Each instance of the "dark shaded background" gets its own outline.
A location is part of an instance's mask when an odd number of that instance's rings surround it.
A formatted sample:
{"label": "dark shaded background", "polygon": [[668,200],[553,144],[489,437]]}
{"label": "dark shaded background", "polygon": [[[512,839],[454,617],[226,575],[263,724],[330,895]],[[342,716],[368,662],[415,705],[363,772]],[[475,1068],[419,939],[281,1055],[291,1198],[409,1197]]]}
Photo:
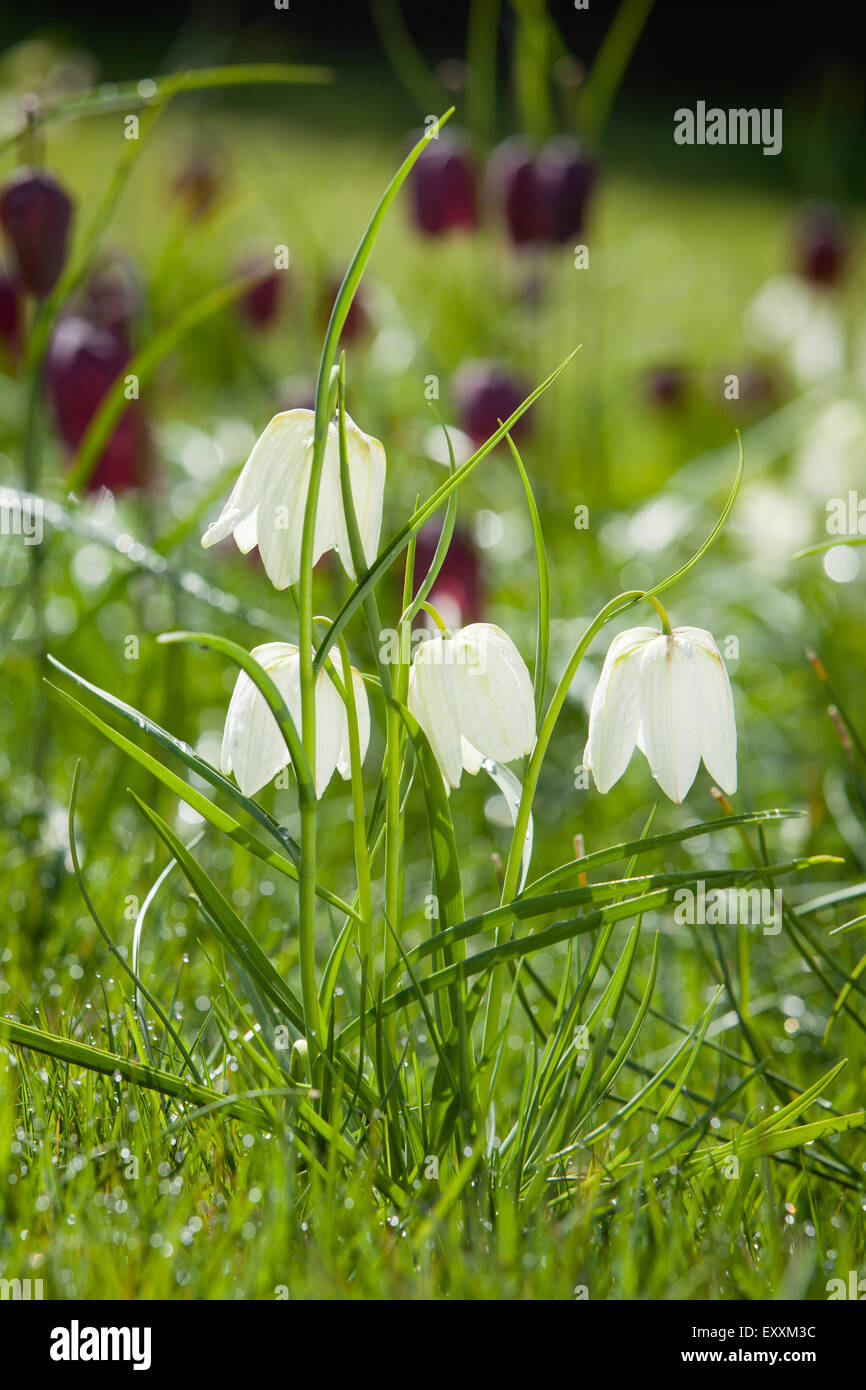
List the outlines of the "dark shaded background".
{"label": "dark shaded background", "polygon": [[[739,0],[713,4],[687,4],[674,0],[658,0],[642,36],[625,86],[630,95],[688,94],[696,85],[714,83],[720,95],[782,95],[793,82],[833,72],[862,78],[866,64],[866,23],[862,7],[854,4],[795,5]],[[189,60],[203,60],[241,30],[250,44],[260,40],[276,58],[275,43],[298,55],[321,58],[323,48],[331,55],[373,56],[381,49],[369,5],[360,0],[291,0],[288,12],[276,12],[272,0],[201,0],[103,5],[75,0],[40,0],[32,5],[5,2],[0,11],[0,41],[5,47],[46,25],[74,31],[103,61],[107,78],[130,77],[174,48]],[[430,61],[451,56],[463,47],[468,6],[403,0],[402,8],[414,38]],[[578,12],[568,0],[554,0],[549,7],[575,54],[591,59],[617,8],[616,0],[590,0],[588,10]],[[507,44],[513,27],[509,4],[503,3],[503,44]]]}
{"label": "dark shaded background", "polygon": [[[834,2],[800,7],[743,0],[712,4],[657,0],[629,65],[605,139],[606,153],[622,165],[645,165],[674,178],[729,178],[774,184],[797,196],[862,197],[866,191],[864,92],[866,88],[866,24],[861,6]],[[332,65],[340,82],[340,101],[312,93],[307,118],[319,127],[345,122],[347,98],[368,128],[407,129],[423,114],[416,99],[405,90],[383,50],[368,0],[290,0],[289,11],[277,11],[272,0],[189,0],[100,4],[71,0],[37,0],[32,5],[6,2],[0,9],[0,47],[49,31],[88,48],[98,59],[103,80],[131,79],[183,67],[235,61],[307,61]],[[715,150],[711,160],[693,159],[672,144],[672,111],[701,99],[716,105],[782,106],[785,114],[785,153],[783,159],[732,160],[730,151]],[[401,11],[428,67],[464,54],[469,6],[402,0]],[[590,64],[618,8],[618,0],[589,0],[588,10],[575,10],[573,0],[551,0],[549,8],[573,56]],[[512,5],[502,0],[498,134],[505,135],[519,126],[507,79],[515,38]],[[261,104],[275,98],[262,92],[229,95],[231,101]]]}

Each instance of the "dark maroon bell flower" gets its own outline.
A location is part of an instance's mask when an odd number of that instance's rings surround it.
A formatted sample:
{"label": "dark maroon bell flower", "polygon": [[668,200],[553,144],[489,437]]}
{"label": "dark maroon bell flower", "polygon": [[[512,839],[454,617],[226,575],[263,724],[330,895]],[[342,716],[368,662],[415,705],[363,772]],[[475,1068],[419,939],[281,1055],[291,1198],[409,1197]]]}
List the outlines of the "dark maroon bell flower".
{"label": "dark maroon bell flower", "polygon": [[6,356],[17,360],[20,348],[21,310],[20,289],[17,281],[7,275],[0,275],[0,343]]}
{"label": "dark maroon bell flower", "polygon": [[488,182],[493,199],[501,209],[511,240],[517,246],[532,244],[564,244],[583,231],[589,197],[595,181],[595,163],[573,139],[559,136],[538,150],[522,137],[512,137],[501,144],[491,157]]}
{"label": "dark maroon bell flower", "polygon": [[68,236],[73,204],[58,182],[43,170],[28,167],[20,169],[4,186],[0,194],[0,222],[11,247],[22,288],[40,299],[46,297],[56,285],[66,262]]}
{"label": "dark maroon bell flower", "polygon": [[413,216],[417,228],[426,235],[439,236],[454,230],[472,230],[476,225],[475,179],[465,138],[445,130],[438,138],[430,139],[412,171],[410,187]]}
{"label": "dark maroon bell flower", "polygon": [[283,288],[281,278],[287,272],[275,270],[272,260],[262,257],[246,257],[238,267],[238,274],[244,278],[256,277],[254,283],[238,298],[237,305],[240,316],[253,329],[267,329],[277,321],[280,312]]}
{"label": "dark maroon bell flower", "polygon": [[673,409],[683,404],[687,393],[687,380],[685,371],[677,366],[667,365],[654,368],[645,373],[642,382],[644,393],[650,403],[663,409]]}
{"label": "dark maroon bell flower", "polygon": [[[111,387],[128,366],[132,353],[123,338],[112,329],[98,327],[84,317],[71,316],[62,320],[54,333],[48,355],[47,380],[59,434],[71,453],[78,449],[90,423]],[[121,491],[143,485],[147,479],[149,456],[149,438],[139,402],[131,401],[120,418],[88,482],[90,491],[105,487],[113,491]]]}
{"label": "dark maroon bell flower", "polygon": [[584,229],[587,203],[595,180],[595,165],[574,140],[563,137],[552,140],[540,152],[537,162],[537,177],[545,212],[547,240],[557,244],[564,244],[581,235]]}
{"label": "dark maroon bell flower", "polygon": [[491,156],[487,177],[488,188],[493,200],[501,210],[512,242],[517,246],[543,242],[547,237],[547,214],[539,180],[535,154],[531,145],[521,137],[511,137],[502,143]]}
{"label": "dark maroon bell flower", "polygon": [[[439,609],[448,626],[455,627],[480,621],[483,611],[483,588],[480,562],[477,550],[468,533],[458,528],[454,533],[445,559],[429,596],[431,603]],[[414,587],[416,594],[432,563],[441,531],[437,523],[423,528],[417,538],[414,569]]]}
{"label": "dark maroon bell flower", "polygon": [[796,265],[801,276],[817,285],[828,286],[838,283],[846,269],[850,250],[848,231],[845,222],[837,210],[828,206],[816,205],[804,209],[795,225],[794,244]]}
{"label": "dark maroon bell flower", "polygon": [[[523,383],[513,377],[502,365],[492,361],[478,360],[464,363],[457,372],[454,383],[454,394],[458,409],[460,426],[476,445],[483,443],[498,429],[500,420],[504,422],[529,394]],[[512,430],[516,438],[526,427],[527,415],[523,415]]]}

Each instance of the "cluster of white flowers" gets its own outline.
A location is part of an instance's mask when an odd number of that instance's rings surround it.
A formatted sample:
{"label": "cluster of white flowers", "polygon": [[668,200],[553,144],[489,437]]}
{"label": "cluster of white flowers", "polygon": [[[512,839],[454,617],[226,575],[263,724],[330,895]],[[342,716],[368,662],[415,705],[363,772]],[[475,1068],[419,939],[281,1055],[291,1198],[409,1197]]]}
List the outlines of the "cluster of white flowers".
{"label": "cluster of white flowers", "polygon": [[[584,762],[603,794],[623,775],[636,744],[646,756],[654,779],[670,799],[680,803],[692,784],[701,761],[726,793],[737,789],[736,730],[731,689],[724,663],[709,631],[685,626],[666,634],[644,626],[623,632],[612,641],[592,703]],[[453,633],[439,633],[416,647],[409,675],[408,706],[429,741],[448,789],[459,787],[463,771],[477,773],[485,759],[504,764],[531,752],[535,741],[536,718],[530,674],[513,641],[493,623],[474,623]],[[201,540],[206,548],[232,535],[243,554],[257,546],[270,581],[280,590],[299,581],[301,544],[313,452],[314,412],[297,408],[274,417],[256,443],[222,511]],[[270,708],[249,675],[240,673],[229,706],[222,747],[221,770],[234,773],[244,794],[260,791],[286,764],[289,753]],[[378,552],[387,461],[382,443],[364,433],[347,417],[347,454],[352,498],[365,558],[370,565]],[[321,797],[336,770],[346,780],[351,775],[346,704],[324,669],[316,676],[316,795]],[[349,577],[355,577],[341,492],[338,431],[333,421],[328,430],[315,524],[314,563],[328,550],[336,550]],[[301,719],[300,657],[296,645],[272,641],[251,652],[276,684],[296,725]],[[352,669],[360,757],[366,754],[370,731],[369,706],[362,676]],[[339,672],[336,648],[329,656]]]}

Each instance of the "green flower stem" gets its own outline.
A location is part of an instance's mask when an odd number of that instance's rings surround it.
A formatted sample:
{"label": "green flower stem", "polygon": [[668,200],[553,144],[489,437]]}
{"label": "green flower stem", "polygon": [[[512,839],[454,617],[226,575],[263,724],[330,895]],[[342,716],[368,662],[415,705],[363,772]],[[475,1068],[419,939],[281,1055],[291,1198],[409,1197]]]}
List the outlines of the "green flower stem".
{"label": "green flower stem", "polygon": [[[139,82],[128,82],[107,93],[96,87],[82,94],[42,107],[35,117],[35,123],[41,127],[51,122],[71,120],[118,111],[126,113],[143,106],[153,108],[158,102],[161,107],[177,94],[242,85],[328,83],[334,80],[333,70],[319,66],[269,63],[257,64],[247,63],[189,70],[160,76],[154,79],[154,93],[149,96],[142,96]],[[0,140],[0,153],[7,151],[21,137],[19,129]]]}
{"label": "green flower stem", "polygon": [[[341,498],[345,516],[351,556],[355,574],[359,576],[366,572],[367,565],[356,517],[349,464],[346,427],[345,388],[345,354],[341,353],[337,377],[338,440],[339,444]],[[380,642],[383,628],[374,589],[365,596],[363,607],[370,642],[382,689],[386,696],[391,694],[390,673],[380,654]],[[334,625],[328,624],[328,632]]]}
{"label": "green flower stem", "polygon": [[351,773],[351,786],[353,813],[353,834],[358,892],[358,908],[361,921],[359,929],[359,944],[361,959],[368,971],[372,953],[372,896],[370,867],[366,842],[365,808],[361,756],[354,687],[348,650],[344,638],[338,639],[340,649],[343,679],[343,695],[347,714]]}
{"label": "green flower stem", "polygon": [[[540,727],[535,746],[530,757],[513,832],[501,897],[502,905],[512,902],[517,890],[522,852],[542,763],[559,714],[577,670],[591,642],[606,623],[642,600],[651,601],[666,623],[666,614],[654,597],[683,578],[694,568],[720,534],[732,509],[743,476],[745,460],[740,432],[736,431],[738,450],[738,468],[732,487],[716,523],[700,547],[681,567],[647,591],[628,591],[612,599],[599,613],[587,629],[577,646],[557,687]],[[483,1056],[490,1059],[499,1027],[504,979],[500,966],[492,971],[483,1032]],[[499,926],[496,935],[497,946],[503,941],[506,926]],[[495,1088],[495,1075],[489,1085],[486,1109]]]}
{"label": "green flower stem", "polygon": [[439,634],[445,636],[448,631],[447,626],[435,606],[425,600],[420,606],[433,620],[438,630]]}
{"label": "green flower stem", "polygon": [[[386,718],[386,770],[385,909],[387,921],[391,926],[393,933],[398,933],[402,906],[400,891],[401,827],[399,797],[401,722],[399,715],[394,708],[389,705]],[[396,949],[393,936],[386,925],[384,935],[384,978],[387,983],[396,964]]]}
{"label": "green flower stem", "polygon": [[[326,444],[336,384],[334,379],[339,341],[350,307],[388,208],[431,137],[452,114],[453,107],[426,132],[410,152],[387,187],[356,250],[336,298],[325,336],[317,379],[313,448],[302,536],[298,612],[299,632],[299,670],[301,686],[301,733],[306,757],[310,767],[315,768],[316,738],[315,713],[315,675],[313,667],[313,554],[316,518]],[[317,801],[307,788],[299,798],[301,818],[301,860],[299,870],[299,944],[303,1003],[312,1077],[322,1070],[315,1057],[320,1050],[321,1022],[315,963],[315,889],[317,840]]]}
{"label": "green flower stem", "polygon": [[[609,620],[644,596],[642,591],[629,591],[614,598],[602,609],[583,634],[558,684],[543,720],[529,761],[513,832],[501,895],[501,904],[507,904],[515,896],[518,884],[522,849],[525,839],[542,764],[560,712],[579,666],[593,639]],[[482,1056],[491,1057],[499,1027],[504,980],[503,968],[497,967],[492,971],[484,1026]],[[496,929],[496,946],[504,943],[507,926],[503,924]]]}
{"label": "green flower stem", "polygon": [[337,615],[329,631],[321,641],[314,665],[319,669],[327,652],[358,607],[362,605],[368,593],[408,545],[412,537],[467,478],[540,396],[551,386],[580,349],[578,347],[522,402],[512,414],[474,454],[450,474],[449,478],[413,513],[406,525],[381,548],[375,561],[361,578]]}
{"label": "green flower stem", "polygon": [[671,636],[672,631],[666,610],[656,597],[648,592],[645,596],[647,601],[653,606],[659,615],[662,622],[663,632],[665,636]]}
{"label": "green flower stem", "polygon": [[[386,780],[385,905],[386,921],[384,935],[383,977],[388,990],[397,965],[397,942],[401,931],[404,895],[403,864],[403,824],[400,812],[400,781],[403,757],[404,728],[396,703],[388,701],[386,718],[387,741],[386,750]],[[398,704],[406,705],[409,674],[410,625],[401,619],[398,634],[398,663],[393,684]],[[414,536],[407,551],[402,608],[404,613],[411,599],[414,570],[415,539]],[[394,1050],[395,1020],[388,1019],[385,1025],[388,1045]]]}

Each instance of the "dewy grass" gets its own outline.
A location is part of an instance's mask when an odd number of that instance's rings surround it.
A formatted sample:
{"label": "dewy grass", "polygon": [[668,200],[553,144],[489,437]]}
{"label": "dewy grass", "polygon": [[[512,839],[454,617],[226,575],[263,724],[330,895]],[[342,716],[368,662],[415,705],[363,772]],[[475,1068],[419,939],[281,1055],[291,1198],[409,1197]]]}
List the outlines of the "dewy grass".
{"label": "dewy grass", "polygon": [[[38,958],[39,990],[16,967],[0,1023],[5,1068],[0,1173],[5,1211],[0,1270],[43,1278],[55,1296],[697,1298],[823,1297],[833,1269],[856,1269],[863,1255],[864,1163],[862,1098],[864,958],[853,946],[862,883],[821,892],[820,874],[841,864],[836,840],[801,841],[802,807],[753,805],[747,793],[709,817],[660,799],[635,763],[617,775],[642,789],[620,820],[588,790],[587,844],[563,845],[545,805],[545,778],[572,781],[573,750],[586,740],[568,700],[601,633],[618,619],[654,624],[653,652],[683,632],[716,628],[713,601],[697,580],[735,505],[745,458],[703,544],[665,577],[617,594],[615,578],[562,648],[553,628],[571,618],[557,598],[558,557],[542,530],[543,488],[511,434],[528,409],[584,367],[576,347],[460,465],[445,428],[449,475],[413,505],[370,562],[360,535],[373,489],[349,458],[346,411],[366,422],[365,387],[340,336],[391,204],[425,145],[420,140],[387,186],[345,275],[326,333],[298,477],[303,510],[297,586],[272,592],[253,624],[215,583],[216,553],[199,557],[199,586],[211,595],[210,623],[188,619],[184,583],[134,694],[101,674],[95,646],[51,658],[50,718],[63,755],[53,779],[72,795],[50,882],[27,881],[40,904],[31,932],[50,931],[51,960],[75,961],[68,977]],[[434,697],[412,701],[421,668],[414,620],[438,612],[430,596],[483,462],[525,509],[531,618],[511,636],[487,623],[470,647],[478,670],[434,669]],[[225,669],[247,676],[286,749],[278,816],[269,789],[246,796],[212,747],[193,749],[184,736],[193,705],[226,712]],[[704,751],[716,730],[671,715],[729,688],[684,657],[652,669],[652,759],[625,679],[610,669],[595,697],[657,766]],[[733,970],[714,921],[670,930],[671,907],[702,884],[717,892],[784,885],[783,919],[738,930]],[[133,361],[144,376],[244,286],[199,296]],[[250,654],[272,613],[299,655],[300,701]],[[504,861],[483,854],[464,800],[482,783],[494,807]],[[121,407],[115,391],[81,443],[70,485],[84,484]],[[786,1023],[821,1016],[813,1056],[784,1048],[766,1020],[781,1009]],[[497,763],[486,741],[519,722],[527,735],[510,771]],[[355,578],[313,572],[320,553],[347,545]],[[269,455],[257,507],[270,508],[288,458]],[[428,569],[416,571],[420,530],[437,516],[443,527]],[[384,436],[392,495],[399,495],[400,442]],[[673,632],[658,597],[677,584],[682,611]],[[26,866],[24,813],[4,854]],[[459,785],[443,776],[443,745],[454,735]],[[181,943],[179,960],[154,984],[159,953]],[[337,777],[326,796],[315,775],[322,750]],[[387,628],[398,633],[393,664],[382,655]],[[185,541],[184,528],[170,527],[167,554]],[[358,699],[352,668],[364,669],[365,699]],[[780,1211],[801,1222],[795,1243]],[[375,730],[360,730],[368,702]],[[826,1049],[844,1036],[846,1056]]]}

